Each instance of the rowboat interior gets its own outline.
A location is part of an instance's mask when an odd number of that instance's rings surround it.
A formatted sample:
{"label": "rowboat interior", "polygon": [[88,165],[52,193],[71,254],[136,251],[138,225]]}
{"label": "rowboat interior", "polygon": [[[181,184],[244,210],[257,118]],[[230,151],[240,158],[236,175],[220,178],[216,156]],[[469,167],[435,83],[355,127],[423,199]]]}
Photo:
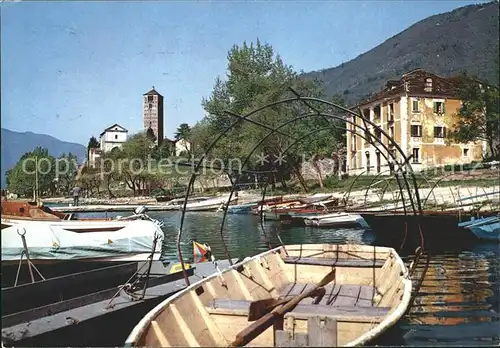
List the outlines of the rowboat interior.
{"label": "rowboat interior", "polygon": [[[247,259],[219,273],[214,274],[196,283],[161,303],[144,317],[133,330],[127,339],[126,346],[268,346],[349,346],[367,343],[395,324],[407,310],[411,294],[411,284],[406,267],[393,248],[350,244],[311,244],[281,246]],[[252,302],[267,299],[280,300],[301,299],[285,313],[286,303],[273,308],[275,319],[267,327],[252,331],[250,327],[263,318],[249,322],[249,309]],[[324,292],[313,292],[312,297],[298,296],[308,294],[330,274],[334,275],[324,287]]]}

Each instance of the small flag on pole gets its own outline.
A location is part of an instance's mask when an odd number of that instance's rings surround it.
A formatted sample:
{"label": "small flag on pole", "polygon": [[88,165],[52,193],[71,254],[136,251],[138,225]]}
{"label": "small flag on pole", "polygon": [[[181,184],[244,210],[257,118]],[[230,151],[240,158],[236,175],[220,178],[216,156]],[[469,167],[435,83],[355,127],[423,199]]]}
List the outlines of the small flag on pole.
{"label": "small flag on pole", "polygon": [[205,243],[203,244],[193,241],[193,261],[198,262],[204,262],[209,260],[210,259],[211,251],[210,247]]}

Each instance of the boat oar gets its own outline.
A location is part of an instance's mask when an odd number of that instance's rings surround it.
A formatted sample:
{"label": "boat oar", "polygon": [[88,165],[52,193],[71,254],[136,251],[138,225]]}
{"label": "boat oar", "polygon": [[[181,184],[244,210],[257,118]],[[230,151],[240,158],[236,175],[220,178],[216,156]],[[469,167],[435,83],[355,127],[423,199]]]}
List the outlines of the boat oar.
{"label": "boat oar", "polygon": [[281,307],[275,308],[272,312],[265,315],[238,333],[235,340],[231,344],[233,347],[246,345],[272,325],[279,318],[284,316],[287,312],[292,310],[302,300],[308,297],[319,288],[325,286],[335,279],[335,269],[330,272],[318,283],[311,289],[287,300]]}
{"label": "boat oar", "polygon": [[[257,320],[269,312],[276,307],[284,304],[291,300],[290,296],[283,298],[270,298],[261,300],[253,301],[250,305],[248,316],[248,321],[253,321]],[[317,304],[326,293],[325,287],[317,287],[313,292],[309,294],[309,297],[316,297],[315,305]]]}

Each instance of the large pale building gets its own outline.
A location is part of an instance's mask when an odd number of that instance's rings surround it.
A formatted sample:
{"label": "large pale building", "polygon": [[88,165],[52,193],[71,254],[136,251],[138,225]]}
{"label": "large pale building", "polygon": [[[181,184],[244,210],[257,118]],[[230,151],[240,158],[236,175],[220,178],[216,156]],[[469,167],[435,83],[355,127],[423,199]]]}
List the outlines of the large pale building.
{"label": "large pale building", "polygon": [[[447,133],[456,123],[458,110],[462,106],[457,94],[458,77],[444,78],[419,69],[404,74],[400,80],[393,80],[387,81],[385,88],[351,110],[358,113],[360,108],[364,117],[372,121],[386,132],[401,148],[406,157],[411,156],[410,162],[413,170],[417,171],[426,168],[450,164],[469,163],[474,160],[480,160],[485,150],[486,143],[480,142],[463,144],[450,142],[447,138]],[[397,153],[395,147],[389,144],[388,138],[379,132],[367,123],[370,133],[364,133],[358,127],[355,135],[352,131],[356,128],[351,124],[347,122],[347,169],[350,174],[377,174],[385,171],[389,172],[390,166],[382,154],[390,152]],[[389,148],[385,150],[381,145],[373,146],[363,138],[371,135],[381,140]],[[346,119],[364,127],[363,119],[351,115]],[[397,160],[401,159],[397,154]]]}
{"label": "large pale building", "polygon": [[162,141],[164,137],[164,109],[163,96],[156,91],[153,86],[151,90],[143,95],[143,120],[144,130],[147,131],[149,127],[152,129],[155,136],[157,143],[158,140]]}

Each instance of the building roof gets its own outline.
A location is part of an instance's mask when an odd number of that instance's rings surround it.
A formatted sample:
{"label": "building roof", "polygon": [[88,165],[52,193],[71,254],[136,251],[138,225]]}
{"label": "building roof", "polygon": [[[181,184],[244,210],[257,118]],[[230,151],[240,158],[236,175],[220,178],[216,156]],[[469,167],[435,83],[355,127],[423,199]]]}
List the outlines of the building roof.
{"label": "building roof", "polygon": [[160,94],[155,90],[154,85],[151,90],[144,94],[142,95],[157,95],[161,96],[161,94]]}
{"label": "building roof", "polygon": [[113,128],[118,127],[121,129],[117,130],[113,130],[115,131],[124,132],[128,132],[128,130],[116,123],[111,126],[105,129],[100,135],[100,136],[104,135],[107,131],[111,131]]}
{"label": "building roof", "polygon": [[[353,109],[373,102],[379,100],[389,99],[390,98],[407,93],[408,95],[421,96],[436,96],[452,98],[454,97],[458,97],[458,88],[461,76],[455,76],[446,78],[433,74],[422,69],[416,69],[402,75],[399,80],[388,80],[382,90],[371,95],[369,98],[354,106]],[[427,88],[426,83],[427,79],[431,79],[432,83],[432,88]]]}

